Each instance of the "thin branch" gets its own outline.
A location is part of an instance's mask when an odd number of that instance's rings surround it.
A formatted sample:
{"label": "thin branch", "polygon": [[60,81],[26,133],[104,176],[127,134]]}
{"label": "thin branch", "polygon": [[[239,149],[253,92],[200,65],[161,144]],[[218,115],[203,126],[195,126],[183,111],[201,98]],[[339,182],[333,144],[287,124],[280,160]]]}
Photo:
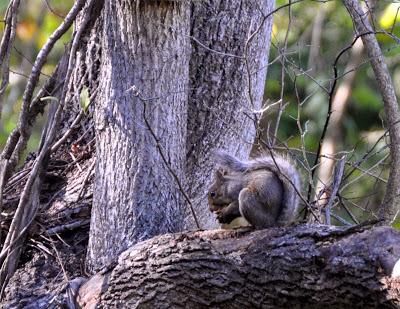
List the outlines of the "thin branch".
{"label": "thin branch", "polygon": [[344,177],[343,181],[350,177],[358,168],[359,170],[360,165],[373,155],[375,154],[371,152],[376,148],[383,138],[384,138],[388,135],[388,131],[384,131],[386,132],[380,136],[374,144],[358,161],[353,164],[352,163],[353,169]]}
{"label": "thin branch", "polygon": [[78,194],[76,201],[78,202],[81,197],[84,190],[89,179],[92,174],[92,172],[95,166],[96,160],[97,159],[94,159],[88,170],[86,175],[82,182],[81,188]]}
{"label": "thin branch", "polygon": [[[15,47],[13,48],[16,53],[22,57],[20,58],[22,58],[32,66],[34,65],[34,61],[33,63],[28,57],[24,55],[24,53],[19,50],[19,49]],[[42,72],[38,73],[43,76],[48,77],[48,78],[51,77],[51,76]],[[28,77],[29,79],[29,76]]]}
{"label": "thin branch", "polygon": [[[338,71],[337,67],[339,60],[343,54],[353,47],[358,38],[357,36],[350,45],[340,51],[336,57],[333,66],[334,75],[333,82],[328,94],[329,99],[328,104],[328,109],[327,114],[322,132],[319,141],[313,166],[317,166],[320,159],[321,151],[322,147],[330,120],[330,118],[332,113],[332,109],[334,97],[334,93],[337,83]],[[313,186],[309,185],[307,195],[307,200],[310,201],[311,197],[312,187]],[[313,169],[311,176],[314,180],[316,169]]]}
{"label": "thin branch", "polygon": [[[251,80],[252,73],[250,67],[249,55],[249,51],[251,43],[260,32],[264,25],[267,20],[274,14],[280,10],[289,6],[290,7],[296,3],[302,2],[304,0],[293,0],[295,1],[290,0],[288,4],[283,5],[271,11],[266,14],[260,13],[264,16],[255,31],[250,35],[246,41],[244,49],[244,53],[243,57],[244,59],[247,76],[248,84],[247,91],[250,103],[250,104],[254,110],[255,108],[252,91],[252,78]],[[258,120],[256,114],[252,119],[254,123],[255,129],[257,129]]]}
{"label": "thin branch", "polygon": [[[344,113],[352,91],[352,85],[356,76],[356,69],[359,65],[361,61],[361,55],[363,51],[363,45],[361,40],[357,40],[353,46],[350,57],[345,67],[346,74],[340,75],[344,78],[338,86],[334,94],[332,93],[333,98],[332,101],[332,110],[333,112],[330,121],[330,130],[327,130],[324,142],[322,144],[320,152],[320,156],[325,156],[329,158],[321,158],[320,163],[321,163],[318,169],[317,183],[314,190],[314,196],[319,195],[319,191],[324,189],[324,183],[328,183],[334,168],[334,160],[328,156],[334,157],[338,146],[340,143],[341,124]],[[322,198],[328,192],[322,193]]]}
{"label": "thin branch", "polygon": [[370,174],[370,171],[376,167],[381,165],[388,157],[390,155],[386,155],[381,159],[369,168],[367,170],[363,170],[362,169],[363,173],[354,179],[353,179],[347,183],[342,187],[342,191],[353,183],[358,181],[358,180],[366,175],[368,175],[372,176],[385,183],[387,183],[385,180],[380,178],[380,177],[373,175]]}
{"label": "thin branch", "polygon": [[10,56],[16,32],[16,27],[18,11],[20,3],[20,0],[14,0],[10,2],[10,3],[6,11],[5,23],[5,27],[0,45],[0,77],[1,81],[0,90],[0,120],[1,118],[3,102],[3,97],[6,89],[9,82],[9,68]]}
{"label": "thin branch", "polygon": [[223,56],[235,58],[239,59],[243,59],[243,56],[240,56],[232,54],[219,51],[212,49],[201,42],[201,41],[194,37],[190,35],[183,35],[189,38],[205,49],[213,53]]}
{"label": "thin branch", "polygon": [[70,126],[69,128],[58,141],[55,142],[51,148],[51,151],[54,152],[63,144],[75,129],[75,128],[80,122],[84,114],[84,112],[85,111],[81,110]]}
{"label": "thin branch", "polygon": [[55,11],[49,3],[48,0],[45,0],[45,2],[47,6],[50,11],[51,12],[55,15],[63,19],[65,18],[65,16]]}
{"label": "thin branch", "polygon": [[359,222],[352,212],[349,209],[345,204],[340,194],[338,194],[338,198],[341,204],[341,207],[343,207],[347,213],[351,218],[355,224],[359,224]]}
{"label": "thin branch", "polygon": [[331,192],[327,203],[325,207],[326,213],[326,224],[330,225],[331,224],[330,220],[331,212],[331,208],[337,194],[339,190],[339,188],[341,184],[344,171],[345,162],[346,160],[346,156],[342,156],[342,157],[337,164],[335,168],[334,177],[332,184],[332,192]]}
{"label": "thin branch", "polygon": [[[280,103],[275,123],[275,130],[274,135],[272,141],[272,146],[274,146],[276,142],[276,141],[275,137],[278,136],[278,132],[280,124],[281,117],[285,106],[287,105],[283,103],[284,99],[285,79],[285,58],[287,57],[280,57],[281,67],[281,82]],[[289,19],[284,40],[283,48],[278,50],[280,54],[280,55],[285,54],[286,48],[287,50],[288,39],[292,23],[292,7],[293,6],[289,5],[288,10],[288,17]],[[289,0],[288,4],[292,4],[292,0]]]}

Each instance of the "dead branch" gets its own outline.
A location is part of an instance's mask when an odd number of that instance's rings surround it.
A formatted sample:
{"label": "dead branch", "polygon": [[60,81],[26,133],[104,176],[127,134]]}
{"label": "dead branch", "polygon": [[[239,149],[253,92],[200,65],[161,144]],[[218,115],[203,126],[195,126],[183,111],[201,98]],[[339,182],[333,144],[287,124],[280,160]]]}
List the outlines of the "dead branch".
{"label": "dead branch", "polygon": [[21,0],[12,0],[9,5],[6,12],[5,23],[5,27],[0,45],[0,76],[1,80],[0,91],[0,118],[1,118],[3,102],[3,97],[9,81],[9,73],[10,71],[9,66],[11,50],[13,46],[13,42],[15,37],[16,31],[16,27],[19,5]]}

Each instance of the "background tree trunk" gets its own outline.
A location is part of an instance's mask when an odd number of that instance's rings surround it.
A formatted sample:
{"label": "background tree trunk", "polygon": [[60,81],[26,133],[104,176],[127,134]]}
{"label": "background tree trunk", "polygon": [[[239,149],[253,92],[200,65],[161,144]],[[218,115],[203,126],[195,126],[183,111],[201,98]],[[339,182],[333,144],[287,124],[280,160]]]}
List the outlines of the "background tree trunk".
{"label": "background tree trunk", "polygon": [[99,308],[108,308],[120,305],[133,308],[314,308],[394,308],[400,304],[399,294],[400,280],[395,278],[398,274],[393,269],[400,256],[400,233],[390,228],[377,228],[359,233],[363,228],[341,228],[325,226],[303,226],[269,229],[250,233],[230,230],[197,232],[185,234],[165,235],[140,243],[123,253],[114,266],[92,278],[80,288],[78,302],[85,309],[98,302]]}

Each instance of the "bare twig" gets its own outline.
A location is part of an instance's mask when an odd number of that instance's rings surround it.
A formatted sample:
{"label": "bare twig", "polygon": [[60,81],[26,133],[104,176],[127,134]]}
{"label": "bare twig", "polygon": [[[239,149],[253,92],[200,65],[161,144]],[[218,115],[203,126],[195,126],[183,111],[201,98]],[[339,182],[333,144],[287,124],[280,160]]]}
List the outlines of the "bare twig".
{"label": "bare twig", "polygon": [[386,132],[378,139],[377,140],[374,144],[358,161],[353,164],[352,165],[353,169],[345,176],[343,180],[345,180],[351,176],[361,165],[364,161],[373,155],[374,155],[373,151],[382,140],[384,138],[388,135],[388,131],[384,131]]}
{"label": "bare twig", "polygon": [[202,43],[201,41],[194,37],[190,35],[184,35],[189,38],[195,42],[203,48],[213,53],[223,56],[235,58],[239,59],[243,59],[243,56],[240,56],[232,54],[219,51],[212,49]]}
{"label": "bare twig", "polygon": [[[274,14],[280,10],[284,8],[289,7],[296,3],[302,2],[304,0],[290,0],[288,4],[285,4],[265,14],[262,12],[263,17],[261,21],[254,32],[250,35],[246,41],[244,49],[244,54],[243,56],[245,64],[248,83],[247,91],[249,99],[250,104],[254,110],[255,108],[252,91],[252,73],[250,67],[249,52],[251,43],[260,32],[263,27],[268,19]],[[255,128],[257,129],[258,120],[256,115],[254,115],[254,119],[252,119],[254,123]]]}
{"label": "bare twig", "polygon": [[79,171],[82,172],[82,169],[79,163],[78,164],[78,160],[72,152],[69,152],[69,154],[73,160],[73,163],[76,163],[76,165]]}
{"label": "bare twig", "polygon": [[[361,63],[361,55],[363,50],[363,46],[360,39],[353,43],[355,43],[351,52],[351,56],[346,66],[345,72],[346,71],[351,73],[346,74],[343,80],[338,87],[334,94],[330,92],[333,97],[332,102],[332,113],[330,122],[330,130],[327,130],[327,134],[321,146],[320,153],[321,156],[332,156],[336,153],[337,145],[339,144],[341,123],[346,106],[351,94],[353,84],[356,74],[355,68]],[[334,167],[334,160],[327,158],[321,158],[321,164],[318,169],[318,174],[315,195],[317,195],[324,187],[323,183],[328,183]]]}
{"label": "bare twig", "polygon": [[319,81],[308,72],[310,70],[305,70],[300,66],[293,61],[284,54],[283,55],[281,55],[285,57],[285,61],[291,65],[297,70],[299,71],[298,75],[304,75],[314,82],[324,93],[329,94],[329,90]]}
{"label": "bare twig", "polygon": [[48,0],[45,0],[47,6],[50,11],[55,15],[59,17],[64,19],[65,17],[65,16],[55,11],[49,3]]}
{"label": "bare twig", "polygon": [[55,235],[59,233],[64,233],[62,232],[74,230],[78,228],[86,227],[90,225],[90,219],[78,219],[76,220],[75,220],[63,225],[59,225],[50,229],[46,230],[46,233],[50,236]]}
{"label": "bare twig", "polygon": [[320,50],[321,39],[322,35],[323,23],[327,14],[328,9],[324,6],[323,6],[317,10],[316,16],[313,23],[312,30],[310,49],[309,53],[308,64],[312,71],[316,73],[317,73],[318,65],[318,57]]}
{"label": "bare twig", "polygon": [[332,212],[331,216],[341,223],[347,226],[353,226],[352,224],[341,217],[333,213]]}
{"label": "bare twig", "polygon": [[[305,136],[307,133],[307,121],[305,124],[305,129],[303,130],[301,122],[301,108],[303,103],[300,101],[300,97],[298,92],[297,81],[297,77],[294,78],[294,83],[295,93],[298,104],[297,111],[296,123],[300,134],[301,140],[301,151],[303,158],[304,164],[307,171],[308,181],[309,184],[313,185],[313,183],[311,175],[312,168],[311,168],[307,158],[307,152],[305,148]],[[305,213],[304,218],[305,220],[307,213],[312,213],[314,218],[318,221],[318,216],[313,212],[312,205],[305,199],[304,199],[306,207],[304,213]]]}
{"label": "bare twig", "polygon": [[338,194],[338,198],[341,204],[341,205],[345,210],[351,218],[355,224],[359,224],[359,222],[352,212],[351,212],[345,204],[341,196],[339,195],[341,194]]}
{"label": "bare twig", "polygon": [[390,155],[386,155],[377,162],[366,170],[362,170],[363,172],[362,174],[355,178],[350,181],[343,186],[342,190],[346,188],[351,184],[358,181],[360,178],[366,176],[364,175],[368,175],[372,176],[385,183],[387,183],[385,180],[370,173],[370,171],[376,167],[381,165],[387,158]]}
{"label": "bare twig", "polygon": [[94,159],[88,170],[86,175],[82,183],[81,188],[78,194],[76,201],[80,201],[79,200],[84,190],[89,179],[92,174],[92,172],[95,166],[96,160]]}
{"label": "bare twig", "polygon": [[[19,55],[30,64],[33,66],[34,64],[28,57],[24,55],[25,54],[18,49],[19,48],[14,47],[15,52]],[[45,72],[40,71],[39,74],[46,77],[52,77],[50,76],[49,75],[44,73]],[[28,76],[27,76],[28,78],[30,77]]]}
{"label": "bare twig", "polygon": [[[284,104],[284,100],[285,78],[285,57],[282,56],[286,52],[288,41],[288,39],[292,23],[292,7],[293,6],[289,5],[288,10],[288,17],[289,19],[287,28],[284,40],[283,48],[278,50],[281,56],[280,59],[281,65],[281,82],[280,103],[275,123],[275,130],[274,135],[272,138],[272,146],[274,146],[276,142],[276,138],[275,138],[278,134],[279,127],[282,114],[286,104]],[[292,4],[292,0],[289,0],[289,4]]]}
{"label": "bare twig", "polygon": [[331,224],[330,220],[331,212],[331,208],[332,206],[339,189],[342,179],[346,160],[346,156],[342,156],[342,157],[338,162],[335,168],[334,177],[332,184],[332,192],[331,192],[327,203],[325,207],[326,215],[326,224],[330,225]]}
{"label": "bare twig", "polygon": [[1,81],[0,90],[0,119],[2,112],[3,98],[5,91],[9,81],[9,66],[10,56],[16,32],[16,28],[17,18],[20,0],[12,0],[9,5],[6,12],[5,21],[5,27],[0,45],[0,77]]}
{"label": "bare twig", "polygon": [[[314,166],[317,166],[321,156],[321,151],[322,147],[330,120],[331,116],[334,97],[333,94],[335,90],[338,79],[338,70],[337,68],[338,62],[342,55],[350,49],[354,45],[358,38],[358,35],[350,45],[345,48],[339,52],[335,59],[333,66],[334,76],[332,84],[328,94],[329,99],[328,104],[328,110],[323,129],[321,135],[316,153],[316,156],[314,162]],[[311,197],[312,190],[312,186],[309,184],[307,196],[307,200],[310,201]],[[311,175],[313,180],[316,170],[314,168]]]}
{"label": "bare twig", "polygon": [[52,151],[53,152],[57,150],[65,141],[71,134],[74,131],[81,120],[84,114],[84,112],[82,109],[80,112],[74,120],[70,127],[59,140],[55,143],[54,144],[51,149]]}

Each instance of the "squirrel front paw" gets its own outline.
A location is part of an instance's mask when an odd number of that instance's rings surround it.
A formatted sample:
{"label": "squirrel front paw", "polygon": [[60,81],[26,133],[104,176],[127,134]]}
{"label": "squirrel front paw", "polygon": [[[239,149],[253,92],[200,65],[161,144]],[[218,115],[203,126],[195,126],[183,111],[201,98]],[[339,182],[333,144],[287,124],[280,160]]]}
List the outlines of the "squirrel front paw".
{"label": "squirrel front paw", "polygon": [[233,214],[228,211],[225,211],[229,208],[225,208],[218,212],[216,212],[217,216],[217,219],[219,223],[224,224],[228,224],[234,220],[234,219],[238,217],[237,215]]}

